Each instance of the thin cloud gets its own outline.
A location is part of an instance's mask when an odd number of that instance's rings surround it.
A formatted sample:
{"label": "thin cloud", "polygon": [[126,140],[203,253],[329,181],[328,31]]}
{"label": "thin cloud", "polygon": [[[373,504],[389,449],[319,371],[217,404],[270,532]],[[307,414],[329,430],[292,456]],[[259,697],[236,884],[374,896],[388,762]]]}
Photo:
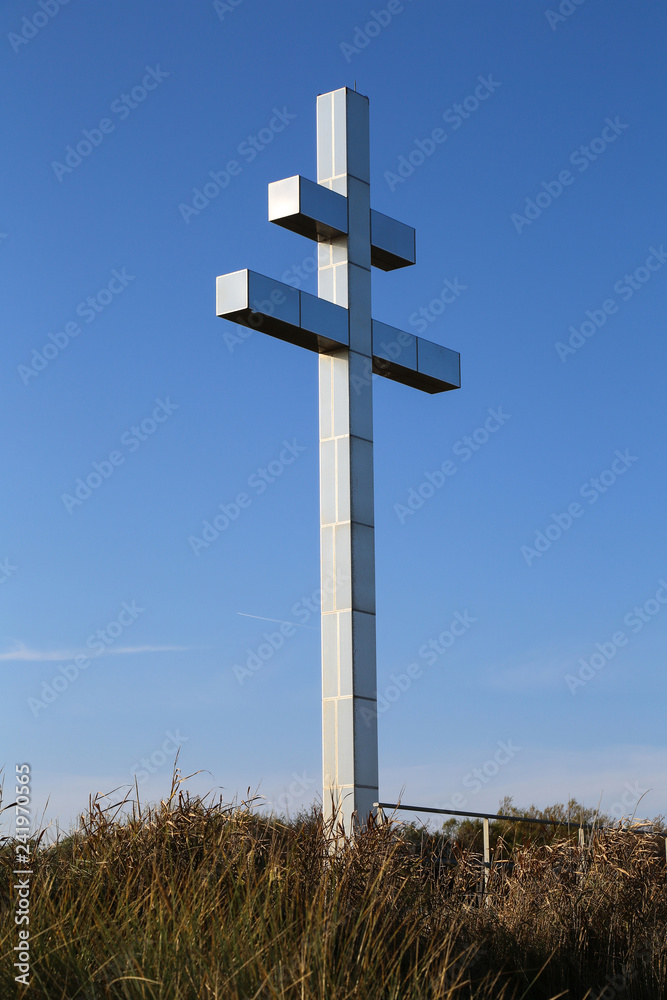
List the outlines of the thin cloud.
{"label": "thin cloud", "polygon": [[564,677],[567,672],[570,661],[566,653],[560,649],[545,648],[528,650],[516,657],[506,657],[488,665],[484,672],[484,682],[490,688],[503,691],[507,693],[528,694],[548,690],[565,690]]}
{"label": "thin cloud", "polygon": [[29,648],[20,642],[15,649],[0,653],[0,661],[19,662],[68,661],[79,655],[84,655],[89,657],[101,655],[129,655],[145,653],[173,652],[178,651],[189,651],[193,647],[151,645],[114,648],[105,649],[103,653],[98,653],[89,649],[81,649],[72,651],[48,650],[37,650]]}
{"label": "thin cloud", "polygon": [[194,648],[201,648],[199,647],[169,646],[159,646],[145,645],[147,646],[126,647],[122,647],[118,649],[110,649],[105,652],[110,655],[121,655],[139,653],[166,652],[181,651],[188,651]]}

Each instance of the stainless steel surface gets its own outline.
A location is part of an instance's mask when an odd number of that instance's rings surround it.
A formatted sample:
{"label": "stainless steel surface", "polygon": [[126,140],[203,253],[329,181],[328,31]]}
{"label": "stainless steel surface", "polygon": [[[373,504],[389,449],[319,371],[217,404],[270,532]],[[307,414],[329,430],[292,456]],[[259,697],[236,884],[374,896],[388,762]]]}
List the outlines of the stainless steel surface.
{"label": "stainless steel surface", "polygon": [[258,314],[256,320],[245,324],[259,327],[270,319],[298,327],[300,322],[300,310],[299,291],[291,286],[249,270],[243,270],[220,276],[216,279],[216,315],[243,323],[241,316],[252,313]]}
{"label": "stainless steel surface", "polygon": [[460,353],[428,341],[420,337],[417,342],[417,368],[419,375],[426,379],[431,379],[442,386],[442,388],[434,387],[425,391],[436,392],[444,389],[459,388],[461,384],[460,373]]}
{"label": "stainless steel surface", "polygon": [[349,346],[349,322],[347,310],[321,298],[302,291],[300,292],[301,310],[300,325],[303,330],[317,335],[319,341],[344,346]]}
{"label": "stainless steel surface", "polygon": [[371,268],[368,100],[361,95],[345,89],[317,98],[318,184],[346,197],[348,206],[348,236],[319,247],[319,295],[349,309],[350,351],[320,357],[320,433],[322,590],[333,572],[333,599],[322,608],[323,740],[323,800],[327,817],[336,812],[348,832],[353,830],[354,817],[363,824],[371,812],[378,786],[375,613],[372,394],[371,382],[357,376],[371,366]]}
{"label": "stainless steel surface", "polygon": [[460,387],[460,355],[454,351],[374,320],[373,325],[373,372],[431,394]]}
{"label": "stainless steel surface", "polygon": [[248,269],[234,272],[216,277],[216,316],[233,319],[237,312],[241,312],[248,309],[249,302],[248,293]]}
{"label": "stainless steel surface", "polygon": [[[390,325],[373,320],[372,329],[373,357],[374,370],[389,377],[395,377],[400,380],[400,370],[406,370],[406,377],[410,377],[408,373],[417,371],[417,337]],[[396,368],[398,374],[392,375],[392,365]]]}
{"label": "stainless steel surface", "polygon": [[344,197],[297,174],[296,176],[268,184],[268,220],[313,240],[327,240],[347,234],[348,228],[348,205]]}
{"label": "stainless steel surface", "polygon": [[216,307],[218,316],[270,335],[318,353],[326,352],[349,346],[348,311],[308,293],[296,289],[291,286],[247,269],[218,277],[216,283]]}
{"label": "stainless steel surface", "polygon": [[[368,98],[346,88],[342,88],[317,97],[317,182],[343,194],[347,194],[347,180],[348,174],[370,185],[370,158]],[[339,141],[339,136],[344,136],[344,142]],[[356,95],[350,100],[352,94]]]}
{"label": "stainless steel surface", "polygon": [[416,236],[414,228],[393,219],[374,210],[371,210],[371,220],[372,264],[381,269],[387,271],[415,264],[416,260]]}
{"label": "stainless steel surface", "polygon": [[319,353],[322,640],[323,803],[326,817],[335,813],[349,834],[372,813],[378,794],[378,766],[375,601],[372,374],[379,374],[431,393],[460,386],[459,354],[371,318],[371,266],[389,270],[415,262],[415,233],[411,227],[371,210],[368,98],[344,88],[317,98],[317,185],[299,175],[269,184],[269,220],[318,242],[318,297],[247,270],[217,278],[217,315]]}

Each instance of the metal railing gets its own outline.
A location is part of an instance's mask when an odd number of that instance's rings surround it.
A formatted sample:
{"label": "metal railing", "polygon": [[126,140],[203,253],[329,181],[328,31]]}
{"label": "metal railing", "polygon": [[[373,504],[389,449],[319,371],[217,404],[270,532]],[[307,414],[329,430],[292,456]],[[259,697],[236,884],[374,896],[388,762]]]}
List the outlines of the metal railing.
{"label": "metal railing", "polygon": [[468,818],[472,817],[490,820],[498,820],[514,822],[527,822],[541,825],[570,826],[585,829],[600,828],[598,823],[585,823],[567,820],[542,819],[533,817],[476,812],[405,805],[401,803],[394,803],[376,802],[373,807],[381,809],[394,809],[415,812],[460,816]]}
{"label": "metal railing", "polygon": [[[380,810],[400,810],[417,813],[424,813],[457,816],[482,819],[483,827],[483,850],[484,888],[488,883],[489,872],[491,865],[489,820],[530,823],[544,825],[574,827],[578,829],[578,839],[579,847],[583,848],[585,844],[584,830],[596,829],[601,830],[609,828],[596,823],[586,823],[567,820],[543,819],[532,817],[475,812],[408,805],[397,803],[375,802],[374,807]],[[665,857],[667,862],[667,835],[665,839]]]}

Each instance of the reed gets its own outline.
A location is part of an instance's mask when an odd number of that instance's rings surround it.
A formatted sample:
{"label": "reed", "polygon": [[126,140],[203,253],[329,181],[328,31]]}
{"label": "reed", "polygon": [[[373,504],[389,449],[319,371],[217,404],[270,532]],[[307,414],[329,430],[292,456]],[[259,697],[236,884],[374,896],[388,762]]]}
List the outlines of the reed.
{"label": "reed", "polygon": [[35,843],[31,932],[31,986],[17,993],[11,955],[16,939],[12,890],[13,844],[7,837],[0,845],[0,996],[39,1000],[337,1000],[502,1000],[564,996],[578,1000],[656,1000],[667,995],[667,880],[663,840],[630,829],[601,832],[582,850],[569,838],[525,839],[510,846],[510,830],[500,831],[495,855],[506,854],[492,869],[486,896],[479,896],[481,868],[475,847],[390,821],[374,824],[350,844],[324,825],[318,809],[289,820],[260,813],[252,799],[236,805],[188,795],[176,771],[169,797],[153,807],[126,800],[109,810],[93,799],[73,833],[50,845]]}

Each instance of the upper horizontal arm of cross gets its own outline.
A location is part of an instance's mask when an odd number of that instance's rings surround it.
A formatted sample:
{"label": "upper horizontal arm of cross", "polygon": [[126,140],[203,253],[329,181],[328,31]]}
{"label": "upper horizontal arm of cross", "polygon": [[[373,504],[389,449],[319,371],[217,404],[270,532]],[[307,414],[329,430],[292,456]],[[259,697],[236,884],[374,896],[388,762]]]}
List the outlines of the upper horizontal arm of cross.
{"label": "upper horizontal arm of cross", "polygon": [[[348,211],[347,198],[323,185],[311,181],[299,175],[269,184],[269,221],[314,240],[324,241],[348,234]],[[371,265],[387,271],[414,264],[416,259],[415,250],[415,230],[409,226],[371,209]]]}

